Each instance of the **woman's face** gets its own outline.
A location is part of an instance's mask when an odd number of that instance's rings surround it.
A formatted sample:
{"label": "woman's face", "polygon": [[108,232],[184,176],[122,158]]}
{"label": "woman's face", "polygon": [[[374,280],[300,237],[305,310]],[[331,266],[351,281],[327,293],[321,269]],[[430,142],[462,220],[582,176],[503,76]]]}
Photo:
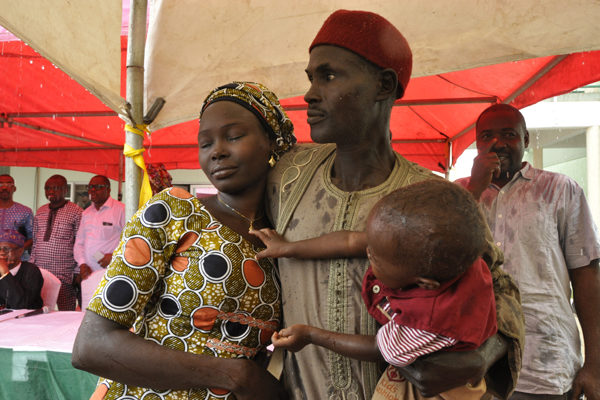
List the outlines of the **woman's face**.
{"label": "woman's face", "polygon": [[273,147],[264,128],[254,114],[240,105],[230,101],[218,101],[208,106],[202,115],[198,137],[199,155],[199,163],[213,185],[221,192],[235,194],[242,192],[246,189],[260,184],[264,186],[269,168],[268,161]]}

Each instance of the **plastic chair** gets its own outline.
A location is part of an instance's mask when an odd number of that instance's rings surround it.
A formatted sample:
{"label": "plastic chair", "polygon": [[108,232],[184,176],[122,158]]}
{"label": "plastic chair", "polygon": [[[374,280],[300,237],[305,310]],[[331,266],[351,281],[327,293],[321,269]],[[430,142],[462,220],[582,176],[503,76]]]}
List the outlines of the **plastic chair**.
{"label": "plastic chair", "polygon": [[48,311],[53,311],[57,309],[57,300],[61,286],[61,282],[54,274],[47,270],[43,268],[39,268],[43,278],[44,282],[40,293],[43,301],[43,305],[47,307]]}
{"label": "plastic chair", "polygon": [[82,299],[81,310],[84,311],[92,297],[98,285],[102,279],[106,271],[105,269],[101,269],[103,270],[98,270],[89,275],[87,279],[81,281],[81,293]]}

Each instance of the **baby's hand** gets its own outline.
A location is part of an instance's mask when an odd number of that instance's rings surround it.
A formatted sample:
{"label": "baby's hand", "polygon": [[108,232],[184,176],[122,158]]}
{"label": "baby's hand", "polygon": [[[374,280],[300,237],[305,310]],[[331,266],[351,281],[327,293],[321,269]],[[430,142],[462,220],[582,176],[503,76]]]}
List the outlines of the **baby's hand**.
{"label": "baby's hand", "polygon": [[310,333],[311,327],[306,325],[297,324],[290,327],[285,328],[278,332],[274,332],[272,336],[272,342],[274,346],[286,349],[295,352],[299,351],[307,345],[311,344],[310,337]]}
{"label": "baby's hand", "polygon": [[286,246],[289,242],[287,241],[279,234],[273,229],[268,228],[264,228],[259,230],[251,230],[250,233],[255,235],[263,242],[266,247],[266,249],[259,252],[256,256],[257,259],[260,259],[268,257],[276,258],[279,257],[286,257]]}

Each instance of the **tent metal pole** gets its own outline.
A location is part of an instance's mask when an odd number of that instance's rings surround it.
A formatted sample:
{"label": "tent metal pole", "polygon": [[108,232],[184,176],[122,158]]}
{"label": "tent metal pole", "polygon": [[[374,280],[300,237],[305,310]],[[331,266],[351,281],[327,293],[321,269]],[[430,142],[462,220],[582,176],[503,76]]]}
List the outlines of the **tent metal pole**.
{"label": "tent metal pole", "polygon": [[[477,97],[448,98],[444,99],[429,99],[395,100],[394,107],[420,106],[435,105],[445,105],[468,104],[475,104],[486,103],[493,104],[497,102],[498,98],[495,96],[481,96]],[[285,105],[282,107],[287,111],[298,111],[307,110],[308,106],[305,102],[301,104]]]}
{"label": "tent metal pole", "polygon": [[[143,120],[143,93],[144,53],[146,29],[147,0],[130,0],[130,16],[128,32],[126,82],[126,100],[131,107],[130,115],[133,120],[131,124],[141,124]],[[142,171],[129,156],[125,161],[125,207],[126,219],[131,218],[138,208]],[[140,149],[143,145],[143,137],[131,132],[126,132],[126,143],[134,149]]]}
{"label": "tent metal pole", "polygon": [[123,180],[124,170],[123,172],[124,164],[124,156],[121,152],[119,155],[118,177],[118,193],[121,197],[123,194]]}
{"label": "tent metal pole", "polygon": [[8,113],[4,115],[8,118],[51,118],[74,117],[92,117],[113,116],[118,117],[117,113],[113,111],[82,111],[78,112],[72,111],[66,111],[64,112],[22,112]]}
{"label": "tent metal pole", "polygon": [[453,154],[453,143],[450,141],[448,141],[448,148],[446,164],[445,176],[446,180],[449,180],[450,176],[450,170],[452,166],[453,157],[452,152]]}
{"label": "tent metal pole", "polygon": [[96,144],[107,147],[112,148],[117,146],[111,143],[80,137],[74,135],[45,128],[39,126],[12,120],[6,120],[0,117],[0,121],[2,121],[18,126],[42,132],[83,142],[91,143]]}
{"label": "tent metal pole", "polygon": [[[568,55],[564,55],[556,56],[550,60],[547,64],[534,75],[528,79],[525,83],[518,88],[511,94],[505,98],[502,102],[504,104],[508,104],[514,100],[526,90],[540,79],[552,69],[565,59]],[[452,137],[451,141],[455,141],[467,133],[475,127],[475,122],[466,127],[461,131],[457,134]]]}

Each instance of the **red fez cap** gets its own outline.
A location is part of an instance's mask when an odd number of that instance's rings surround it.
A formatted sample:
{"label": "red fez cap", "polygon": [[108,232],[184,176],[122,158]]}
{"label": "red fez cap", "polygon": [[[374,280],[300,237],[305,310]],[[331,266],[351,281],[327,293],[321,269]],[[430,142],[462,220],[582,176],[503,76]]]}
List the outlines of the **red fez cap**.
{"label": "red fez cap", "polygon": [[382,68],[391,68],[396,71],[399,84],[396,98],[402,97],[408,84],[412,69],[412,53],[408,43],[402,34],[389,21],[377,14],[371,12],[361,11],[338,10],[329,16],[317,34],[310,47],[309,52],[315,47],[321,45],[334,45],[344,48],[353,52]]}

